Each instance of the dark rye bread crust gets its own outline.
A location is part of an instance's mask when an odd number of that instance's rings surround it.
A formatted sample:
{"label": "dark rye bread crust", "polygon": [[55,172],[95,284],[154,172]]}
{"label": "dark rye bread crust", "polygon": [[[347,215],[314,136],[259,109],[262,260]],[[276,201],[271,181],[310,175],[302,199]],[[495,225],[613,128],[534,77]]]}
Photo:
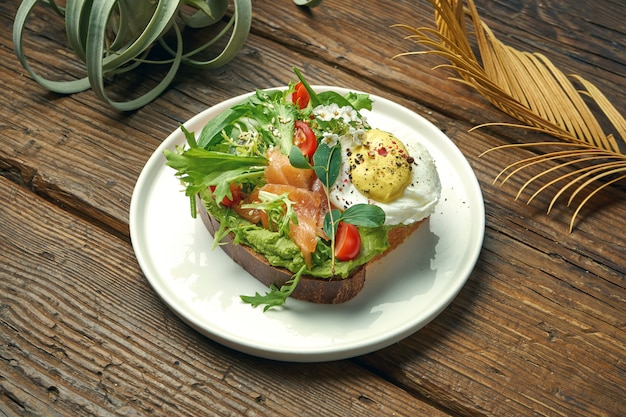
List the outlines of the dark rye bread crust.
{"label": "dark rye bread crust", "polygon": [[[337,304],[345,302],[355,297],[364,287],[367,266],[381,258],[394,249],[416,230],[423,221],[421,221],[410,225],[396,227],[390,230],[389,235],[390,246],[388,250],[357,269],[348,278],[319,278],[308,276],[302,276],[291,297],[310,302],[324,304]],[[279,288],[292,278],[293,273],[286,269],[270,265],[264,256],[257,253],[248,246],[241,244],[233,244],[233,237],[232,232],[222,240],[226,245],[220,245],[227,255],[254,277],[268,287],[273,284]],[[199,196],[197,200],[200,216],[205,226],[213,236],[220,226],[216,219],[209,214]]]}

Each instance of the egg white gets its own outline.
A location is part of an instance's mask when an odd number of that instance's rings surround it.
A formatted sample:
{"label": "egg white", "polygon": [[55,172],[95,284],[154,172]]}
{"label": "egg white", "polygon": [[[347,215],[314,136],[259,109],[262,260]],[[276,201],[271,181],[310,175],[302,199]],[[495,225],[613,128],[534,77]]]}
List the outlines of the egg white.
{"label": "egg white", "polygon": [[330,200],[337,207],[343,210],[352,205],[361,203],[377,205],[382,208],[386,216],[384,224],[390,226],[411,224],[420,221],[432,214],[441,194],[441,185],[434,160],[428,151],[415,137],[409,136],[401,138],[409,154],[415,160],[412,164],[411,181],[400,197],[388,203],[382,203],[371,199],[362,194],[353,184],[350,179],[349,159],[347,154],[354,145],[350,139],[341,139],[342,164],[339,176],[330,190]]}

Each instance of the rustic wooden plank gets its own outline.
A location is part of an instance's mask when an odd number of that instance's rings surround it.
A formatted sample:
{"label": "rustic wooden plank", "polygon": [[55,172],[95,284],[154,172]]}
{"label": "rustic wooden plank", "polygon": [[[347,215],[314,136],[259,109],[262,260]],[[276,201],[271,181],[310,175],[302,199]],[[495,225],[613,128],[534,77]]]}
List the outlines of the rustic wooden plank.
{"label": "rustic wooden plank", "polygon": [[320,364],[280,364],[247,356],[222,347],[201,336],[177,319],[156,296],[137,267],[130,244],[66,212],[0,176],[0,185],[7,203],[0,206],[0,362],[0,410],[9,415],[209,415],[291,415],[314,416],[330,413],[337,415],[448,415],[347,360]]}
{"label": "rustic wooden plank", "polygon": [[[623,71],[618,70],[625,65],[620,56],[626,45],[624,41],[625,29],[620,17],[624,3],[617,1],[604,1],[600,4],[584,4],[572,1],[547,1],[543,2],[477,1],[478,11],[495,31],[502,34],[501,39],[525,50],[540,52],[557,60],[564,65],[575,67],[584,73],[594,77],[601,83],[605,77],[612,82],[618,82]],[[616,93],[608,89],[607,93],[619,97]]]}

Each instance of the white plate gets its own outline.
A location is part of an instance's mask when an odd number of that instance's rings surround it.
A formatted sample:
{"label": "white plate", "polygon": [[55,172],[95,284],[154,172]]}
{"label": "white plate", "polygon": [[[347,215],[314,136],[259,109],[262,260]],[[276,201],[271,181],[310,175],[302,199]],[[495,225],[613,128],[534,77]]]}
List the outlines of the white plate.
{"label": "white plate", "polygon": [[[212,239],[199,217],[194,220],[189,213],[189,203],[173,170],[165,165],[163,150],[186,142],[179,128],[172,133],[153,154],[139,176],[131,201],[129,222],[132,242],[139,264],[153,288],[171,309],[188,324],[215,341],[245,353],[277,360],[303,362],[338,360],[379,350],[412,334],[436,317],[460,291],[474,267],[482,246],[485,223],[483,199],[478,182],[468,162],[451,140],[424,118],[389,100],[371,95],[374,101],[373,112],[365,112],[371,125],[394,133],[400,138],[408,134],[417,135],[428,148],[437,164],[442,184],[442,196],[434,214],[400,247],[369,269],[364,289],[353,299],[341,305],[318,305],[293,299],[288,299],[285,308],[272,309],[264,313],[261,307],[253,308],[240,300],[240,296],[266,292],[267,288],[237,265],[220,249],[211,250]],[[223,102],[198,114],[185,124],[188,130],[198,132],[211,118],[244,99],[243,95]],[[345,89],[332,87],[338,93],[347,93]],[[321,91],[330,87],[314,87]]]}

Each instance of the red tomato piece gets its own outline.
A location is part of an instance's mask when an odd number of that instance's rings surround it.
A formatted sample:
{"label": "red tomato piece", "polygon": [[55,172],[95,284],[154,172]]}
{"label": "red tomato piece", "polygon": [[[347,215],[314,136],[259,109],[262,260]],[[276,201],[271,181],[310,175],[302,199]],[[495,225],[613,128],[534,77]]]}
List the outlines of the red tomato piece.
{"label": "red tomato piece", "polygon": [[[230,207],[240,202],[242,198],[242,191],[240,186],[235,183],[230,183],[230,190],[232,195],[232,199],[226,196],[222,199],[221,204],[227,207]],[[211,192],[214,192],[216,187],[214,186],[210,186]]]}
{"label": "red tomato piece", "polygon": [[300,82],[295,85],[295,89],[292,95],[292,102],[299,105],[300,109],[303,109],[307,107],[310,101],[310,97],[308,92],[306,88],[302,82]]}
{"label": "red tomato piece", "polygon": [[315,134],[311,128],[306,122],[299,120],[298,119],[295,123],[294,140],[294,144],[299,147],[299,148],[306,157],[311,158],[315,152],[317,148],[317,139]]}
{"label": "red tomato piece", "polygon": [[341,261],[347,261],[355,259],[359,254],[361,250],[361,238],[357,227],[351,223],[339,222],[335,238],[335,257]]}

